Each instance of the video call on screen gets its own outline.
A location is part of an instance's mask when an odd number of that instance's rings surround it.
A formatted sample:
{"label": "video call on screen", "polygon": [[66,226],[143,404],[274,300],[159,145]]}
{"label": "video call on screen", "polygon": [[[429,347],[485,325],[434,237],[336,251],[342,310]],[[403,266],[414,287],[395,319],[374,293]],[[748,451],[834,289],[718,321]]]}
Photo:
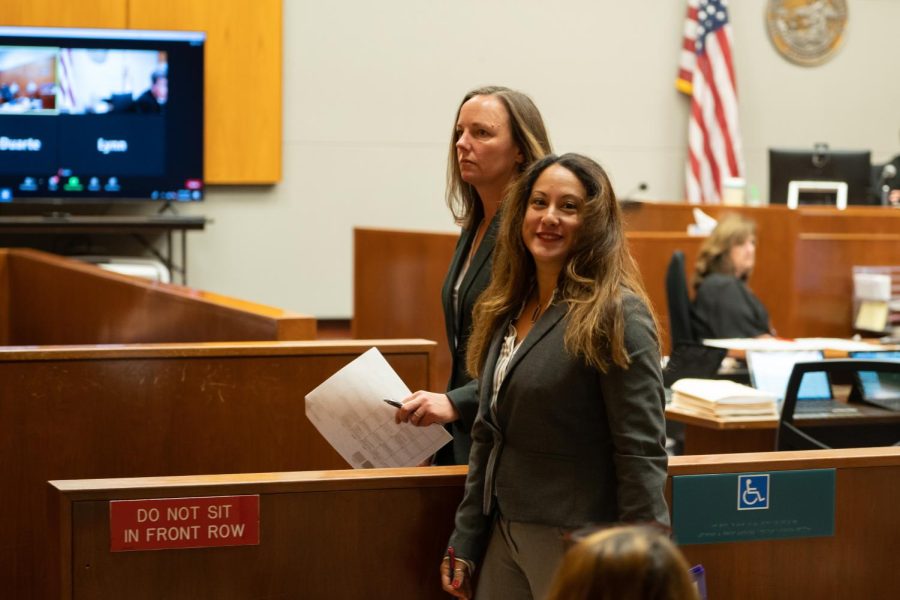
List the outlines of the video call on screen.
{"label": "video call on screen", "polygon": [[[98,192],[102,195],[173,199],[199,199],[203,173],[203,116],[202,45],[140,40],[19,40],[0,37],[0,186],[18,197],[40,197],[49,193]],[[65,186],[68,179],[98,182],[90,191],[81,186]],[[135,45],[141,48],[115,48],[116,45]]]}

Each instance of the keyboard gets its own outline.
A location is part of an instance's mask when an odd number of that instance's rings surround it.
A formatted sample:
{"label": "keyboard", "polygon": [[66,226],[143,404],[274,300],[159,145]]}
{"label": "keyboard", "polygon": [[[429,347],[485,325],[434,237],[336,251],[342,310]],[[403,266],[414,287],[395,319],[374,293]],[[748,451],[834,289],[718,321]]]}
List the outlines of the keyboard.
{"label": "keyboard", "polygon": [[879,408],[900,412],[900,398],[883,398],[879,399],[862,399],[866,403]]}
{"label": "keyboard", "polygon": [[826,416],[831,415],[838,416],[855,414],[859,412],[858,408],[852,406],[848,406],[846,403],[828,399],[822,400],[798,400],[795,409],[795,415],[812,416]]}

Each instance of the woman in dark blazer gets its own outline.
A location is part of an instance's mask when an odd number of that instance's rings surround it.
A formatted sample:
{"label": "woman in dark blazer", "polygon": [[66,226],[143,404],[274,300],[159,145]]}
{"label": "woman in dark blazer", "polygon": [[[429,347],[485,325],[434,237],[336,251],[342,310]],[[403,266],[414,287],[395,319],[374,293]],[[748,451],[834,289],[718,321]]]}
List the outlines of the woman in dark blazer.
{"label": "woman in dark blazer", "polygon": [[692,328],[699,339],[760,337],[771,334],[772,330],[768,313],[765,307],[746,285],[755,263],[756,239],[754,222],[736,214],[730,214],[723,217],[714,230],[701,247],[696,264],[694,281],[695,295],[691,308]]}
{"label": "woman in dark blazer", "polygon": [[451,543],[455,565],[450,569],[450,549],[441,566],[443,589],[458,597],[471,598],[470,575],[476,566],[480,570],[478,598],[528,599],[543,598],[563,551],[562,531],[598,522],[647,521],[669,522],[663,493],[668,462],[664,448],[664,399],[656,326],[635,264],[628,251],[618,206],[604,169],[587,157],[568,154],[540,159],[516,183],[504,205],[494,262],[494,278],[477,304],[467,358],[468,369],[479,378],[479,404],[464,498],[458,510]]}
{"label": "woman in dark blazer", "polygon": [[503,195],[528,164],[550,152],[550,143],[540,113],[530,98],[521,92],[502,87],[493,86],[475,89],[465,95],[457,111],[448,160],[447,202],[462,230],[442,291],[442,301],[447,335],[452,357],[452,370],[446,394],[418,391],[404,400],[403,407],[397,411],[397,421],[426,427],[434,422],[448,424],[454,441],[440,450],[436,459],[437,464],[467,464],[471,441],[470,434],[477,410],[476,384],[466,372],[465,351],[471,326],[472,307],[491,279],[491,264],[498,221],[497,215]]}

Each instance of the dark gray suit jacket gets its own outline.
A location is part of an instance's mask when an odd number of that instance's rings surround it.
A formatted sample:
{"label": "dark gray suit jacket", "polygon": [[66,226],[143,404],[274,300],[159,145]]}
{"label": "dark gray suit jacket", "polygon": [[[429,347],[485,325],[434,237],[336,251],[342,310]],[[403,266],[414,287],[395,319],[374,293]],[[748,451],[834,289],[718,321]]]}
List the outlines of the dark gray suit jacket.
{"label": "dark gray suit jacket", "polygon": [[497,508],[508,520],[574,528],[593,523],[627,521],[670,522],[664,496],[667,466],[664,427],[664,397],[656,333],[647,307],[634,296],[627,295],[625,344],[633,362],[626,371],[613,364],[605,374],[587,366],[583,360],[569,354],[564,347],[567,308],[564,302],[551,306],[533,327],[513,357],[500,390],[495,412],[490,407],[494,368],[506,327],[496,333],[489,351],[481,387],[479,413],[473,431],[473,443],[465,494],[456,516],[456,528],[450,541],[459,556],[480,563],[488,540],[493,517]]}
{"label": "dark gray suit jacket", "polygon": [[467,270],[459,289],[458,310],[454,311],[452,298],[453,288],[470,250],[477,227],[461,232],[442,290],[442,301],[446,331],[452,357],[451,375],[447,387],[447,395],[460,414],[460,419],[449,426],[454,441],[444,447],[437,453],[436,464],[467,464],[471,445],[471,432],[478,409],[477,382],[472,380],[466,370],[466,348],[472,324],[472,312],[478,297],[490,282],[492,258],[500,215],[499,210],[485,233],[484,237]]}

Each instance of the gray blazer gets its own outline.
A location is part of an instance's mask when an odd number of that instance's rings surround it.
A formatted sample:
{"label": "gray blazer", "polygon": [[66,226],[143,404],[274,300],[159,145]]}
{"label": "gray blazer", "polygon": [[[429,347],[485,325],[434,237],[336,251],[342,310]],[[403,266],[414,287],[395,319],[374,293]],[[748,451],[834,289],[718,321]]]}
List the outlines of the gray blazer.
{"label": "gray blazer", "polygon": [[625,343],[632,361],[627,371],[613,365],[605,375],[565,351],[566,303],[554,304],[539,319],[512,358],[493,411],[490,406],[494,368],[506,327],[496,333],[489,350],[480,391],[479,413],[472,432],[473,443],[464,498],[456,513],[456,528],[449,543],[460,557],[480,562],[486,547],[495,510],[499,510],[508,520],[571,528],[602,522],[641,521],[670,522],[664,496],[667,467],[664,426],[664,397],[656,333],[647,306],[630,294],[625,297],[626,320]]}

